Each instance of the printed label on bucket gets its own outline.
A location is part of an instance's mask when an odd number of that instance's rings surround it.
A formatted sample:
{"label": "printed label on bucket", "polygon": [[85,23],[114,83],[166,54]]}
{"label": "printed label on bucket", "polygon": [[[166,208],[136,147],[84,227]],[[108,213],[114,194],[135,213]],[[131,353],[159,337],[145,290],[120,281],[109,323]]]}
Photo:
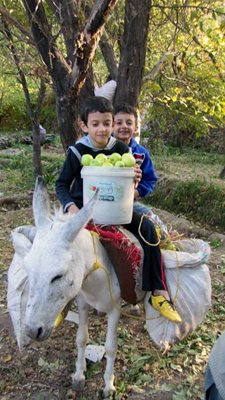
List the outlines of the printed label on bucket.
{"label": "printed label on bucket", "polygon": [[[114,201],[118,201],[122,199],[124,194],[124,190],[123,186],[117,185],[113,182],[100,182],[98,183],[99,193],[98,200],[101,201],[109,201],[113,202]],[[96,190],[98,186],[90,184],[88,186],[88,197],[91,198]]]}

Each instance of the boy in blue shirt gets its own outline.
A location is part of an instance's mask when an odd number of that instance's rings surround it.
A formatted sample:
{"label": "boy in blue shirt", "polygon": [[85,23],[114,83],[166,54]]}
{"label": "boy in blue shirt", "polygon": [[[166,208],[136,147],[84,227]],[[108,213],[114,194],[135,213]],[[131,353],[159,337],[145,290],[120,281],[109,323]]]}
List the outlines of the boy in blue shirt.
{"label": "boy in blue shirt", "polygon": [[154,189],[158,178],[155,172],[153,164],[149,153],[147,149],[138,143],[133,137],[137,129],[137,112],[135,108],[129,105],[122,104],[116,106],[114,110],[114,123],[113,134],[116,139],[121,141],[126,144],[131,148],[132,152],[138,163],[140,162],[140,166],[142,171],[142,178],[137,187],[135,191],[135,200],[142,198],[151,193]]}
{"label": "boy in blue shirt", "polygon": [[[113,108],[111,103],[106,99],[102,97],[93,97],[87,100],[81,113],[82,129],[87,135],[76,142],[74,146],[69,146],[67,157],[65,161],[59,177],[56,182],[56,194],[63,207],[64,211],[74,213],[78,212],[83,205],[83,184],[81,176],[81,172],[82,166],[80,162],[82,155],[89,154],[95,157],[97,154],[102,153],[109,155],[115,152],[122,154],[129,152],[129,147],[124,143],[112,137],[113,125]],[[164,269],[154,224],[145,217],[141,224],[142,215],[133,211],[133,217],[130,224],[125,225],[126,229],[132,232],[139,240],[144,250],[143,275],[142,289],[152,293],[149,299],[150,304],[166,318],[177,323],[181,322],[181,319],[172,302],[171,302],[166,283]],[[134,168],[136,185],[141,181],[141,172],[139,167]],[[148,242],[154,245],[149,247]]]}

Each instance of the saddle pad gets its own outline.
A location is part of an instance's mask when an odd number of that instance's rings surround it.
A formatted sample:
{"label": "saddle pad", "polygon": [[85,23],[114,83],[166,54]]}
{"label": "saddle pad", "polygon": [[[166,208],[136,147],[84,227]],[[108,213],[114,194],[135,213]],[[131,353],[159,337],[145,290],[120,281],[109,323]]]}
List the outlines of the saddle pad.
{"label": "saddle pad", "polygon": [[86,229],[96,232],[99,236],[101,242],[105,248],[114,267],[120,286],[122,299],[130,304],[135,304],[143,299],[145,293],[140,289],[142,285],[143,250],[136,237],[124,228],[115,226],[106,226],[93,224],[89,223],[86,227]]}

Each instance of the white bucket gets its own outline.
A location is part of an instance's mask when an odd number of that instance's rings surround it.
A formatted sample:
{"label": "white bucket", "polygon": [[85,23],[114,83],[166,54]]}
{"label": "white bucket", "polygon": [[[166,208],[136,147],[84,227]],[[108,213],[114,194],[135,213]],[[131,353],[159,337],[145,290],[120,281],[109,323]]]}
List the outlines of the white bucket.
{"label": "white bucket", "polygon": [[99,188],[99,195],[93,216],[93,221],[98,224],[116,225],[121,224],[127,224],[131,222],[133,212],[134,190],[134,176],[135,176],[133,168],[102,167],[87,166],[82,168],[81,172],[81,176],[83,179],[83,196],[84,204],[86,204],[92,197],[97,188]]}

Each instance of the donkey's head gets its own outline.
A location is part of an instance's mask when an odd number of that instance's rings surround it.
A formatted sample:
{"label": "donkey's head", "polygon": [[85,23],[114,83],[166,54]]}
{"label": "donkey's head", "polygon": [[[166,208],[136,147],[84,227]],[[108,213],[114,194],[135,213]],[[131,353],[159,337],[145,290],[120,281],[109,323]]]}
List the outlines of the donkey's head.
{"label": "donkey's head", "polygon": [[49,336],[57,316],[63,309],[70,300],[76,296],[80,289],[84,278],[84,256],[81,250],[82,229],[87,223],[91,217],[97,194],[95,194],[94,198],[76,214],[72,216],[68,216],[67,220],[54,220],[50,214],[50,202],[46,187],[43,182],[42,178],[38,177],[36,183],[33,199],[33,210],[36,228],[37,229],[32,246],[28,251],[27,241],[21,239],[21,235],[16,234],[12,235],[15,249],[23,258],[23,264],[28,276],[29,286],[29,295],[27,305],[25,321],[27,335],[35,339],[42,340]]}

